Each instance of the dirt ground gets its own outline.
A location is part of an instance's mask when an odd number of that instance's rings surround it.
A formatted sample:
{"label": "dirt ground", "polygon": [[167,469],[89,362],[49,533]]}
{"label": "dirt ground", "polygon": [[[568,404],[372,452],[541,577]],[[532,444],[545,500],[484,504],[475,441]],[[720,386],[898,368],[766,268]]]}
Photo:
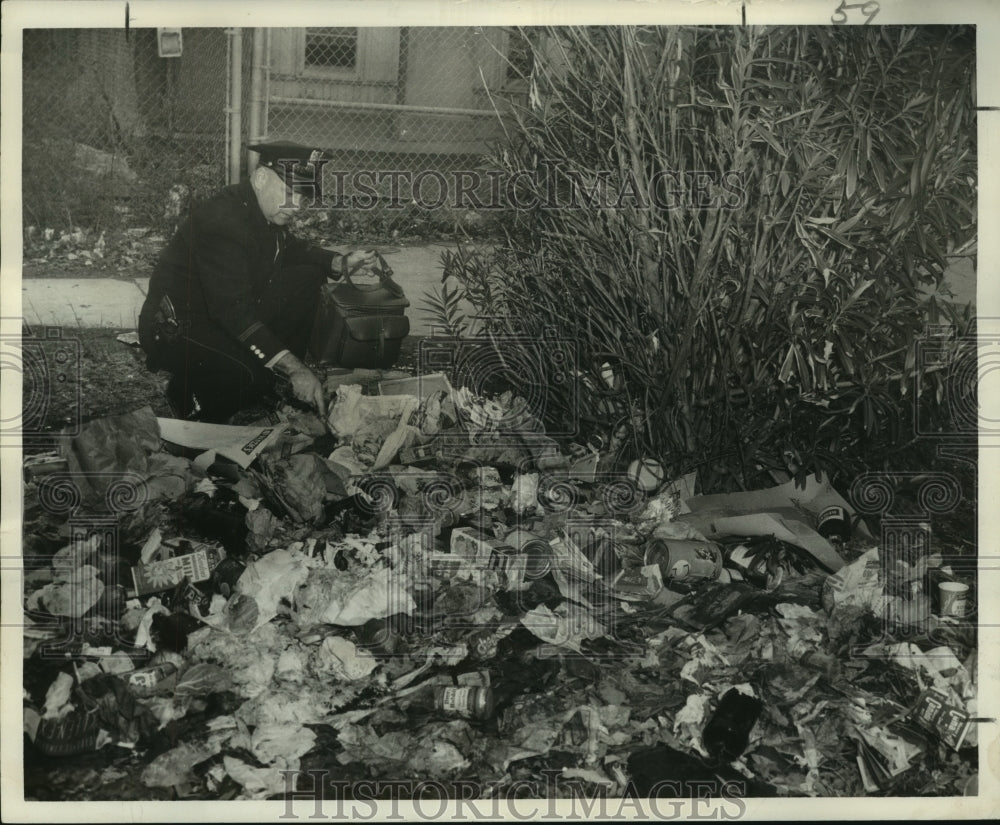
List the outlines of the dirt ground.
{"label": "dirt ground", "polygon": [[[167,374],[147,371],[141,349],[118,341],[116,336],[129,330],[77,330],[73,332],[80,354],[78,381],[52,382],[41,416],[39,431],[54,437],[61,427],[134,410],[149,404],[157,415],[170,415],[164,392]],[[32,750],[25,751],[25,799],[43,800],[164,800],[164,792],[179,800],[198,798],[198,790],[147,788],[139,779],[148,761],[147,753],[109,746],[94,754],[66,759],[45,757]],[[942,468],[959,476],[963,489],[962,499],[952,513],[936,518],[933,527],[935,546],[960,555],[975,555],[977,507],[974,464],[958,458],[942,459]],[[934,761],[934,766],[905,774],[893,794],[953,794],[975,769],[966,753],[949,755],[948,761]],[[202,709],[185,717],[167,733],[147,745],[146,751],[164,752],[217,716],[231,712],[231,694],[217,695]],[[26,681],[48,684],[62,663],[26,660]],[[521,761],[519,769],[525,777],[536,776],[541,769],[559,768],[561,753],[554,749],[545,759]],[[420,338],[408,338],[396,368],[413,372],[416,367]],[[656,707],[677,702],[668,681],[656,680]],[[329,749],[317,747],[301,769],[325,768]],[[352,775],[361,769],[357,763],[337,768],[339,781],[360,781],[370,778],[364,775]],[[222,788],[216,799],[229,799],[239,794],[239,787],[232,783]],[[568,673],[562,677],[570,687],[578,677],[586,681],[588,674]],[[44,439],[26,449],[26,453],[37,452],[51,445]],[[872,674],[872,688],[890,673]],[[845,762],[844,776],[854,776],[849,764]],[[846,793],[858,790],[850,783],[841,790]],[[53,673],[35,672],[40,668],[53,667]],[[567,764],[573,764],[573,754],[566,753]],[[538,684],[545,682],[545,674],[538,674]],[[875,536],[879,535],[878,525],[872,525]],[[525,670],[521,676],[535,678]]]}
{"label": "dirt ground", "polygon": [[[23,403],[32,409],[26,411],[25,428],[40,435],[24,446],[26,456],[52,448],[55,436],[66,427],[71,431],[78,425],[97,418],[132,411],[148,404],[157,416],[169,417],[171,413],[165,394],[168,373],[150,371],[145,364],[145,355],[137,345],[130,345],[117,340],[118,335],[135,332],[127,329],[77,329],[63,331],[63,340],[72,342],[72,348],[79,352],[79,370],[71,369],[66,380],[45,380],[42,387],[35,385],[36,374],[30,370],[26,372],[23,384]],[[404,342],[396,369],[413,371],[420,337],[410,336]],[[245,414],[251,418],[264,410],[250,410]],[[324,368],[313,365],[319,373]]]}

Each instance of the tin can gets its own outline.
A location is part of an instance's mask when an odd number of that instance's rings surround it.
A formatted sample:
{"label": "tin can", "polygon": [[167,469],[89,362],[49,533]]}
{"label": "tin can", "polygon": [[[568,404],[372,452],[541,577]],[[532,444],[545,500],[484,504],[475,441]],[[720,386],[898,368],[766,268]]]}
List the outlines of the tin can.
{"label": "tin can", "polygon": [[151,696],[158,692],[169,690],[176,681],[178,673],[177,667],[168,661],[163,663],[134,671],[128,674],[128,686],[135,695],[143,698]]}
{"label": "tin can", "polygon": [[723,559],[720,548],[712,542],[666,539],[653,539],[646,546],[644,556],[644,564],[658,564],[664,581],[677,581],[716,580],[722,571]]}
{"label": "tin can", "polygon": [[503,585],[507,590],[516,590],[521,589],[526,578],[527,563],[525,554],[513,547],[505,544],[498,544],[493,550],[489,558],[488,568],[502,575]]}
{"label": "tin can", "polygon": [[506,537],[505,543],[513,547],[525,557],[525,567],[524,576],[525,580],[532,581],[542,578],[551,571],[552,566],[551,557],[552,552],[549,543],[537,535],[521,530],[515,530]]}
{"label": "tin can", "polygon": [[444,713],[468,718],[483,719],[489,718],[493,712],[495,704],[495,699],[492,687],[486,686],[446,686],[435,689],[435,708]]}

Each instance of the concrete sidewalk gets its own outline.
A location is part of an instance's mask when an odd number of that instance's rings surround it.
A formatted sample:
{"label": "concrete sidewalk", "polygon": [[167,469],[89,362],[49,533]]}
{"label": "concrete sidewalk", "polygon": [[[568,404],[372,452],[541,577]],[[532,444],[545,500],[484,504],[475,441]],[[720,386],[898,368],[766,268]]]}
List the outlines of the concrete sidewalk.
{"label": "concrete sidewalk", "polygon": [[[148,277],[129,280],[95,278],[91,279],[27,279],[22,282],[22,318],[31,326],[44,326],[134,329],[148,286]],[[427,335],[432,333],[431,323],[423,306],[425,293],[440,285],[442,273],[441,252],[455,245],[435,244],[418,247],[386,250],[383,254],[394,273],[394,278],[402,285],[411,304],[408,313],[412,335]],[[971,263],[967,258],[955,262],[946,275],[946,282],[955,294],[958,303],[976,302],[976,275]],[[472,308],[467,307],[466,312],[471,314]]]}
{"label": "concrete sidewalk", "polygon": [[[22,281],[22,317],[29,326],[43,326],[134,329],[148,288],[148,277],[125,280],[106,278],[64,279],[33,278]],[[383,251],[383,255],[394,273],[393,278],[402,285],[411,304],[407,314],[410,320],[412,335],[427,335],[431,333],[431,322],[422,306],[426,292],[440,285],[442,273],[441,254],[446,249],[455,249],[454,245],[433,244],[411,248],[393,248]]]}

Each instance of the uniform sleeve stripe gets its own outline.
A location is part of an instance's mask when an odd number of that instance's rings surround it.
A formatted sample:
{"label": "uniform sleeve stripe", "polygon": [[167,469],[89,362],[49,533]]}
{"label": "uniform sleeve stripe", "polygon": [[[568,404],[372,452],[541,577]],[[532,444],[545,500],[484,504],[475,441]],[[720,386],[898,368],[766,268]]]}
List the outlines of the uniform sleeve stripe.
{"label": "uniform sleeve stripe", "polygon": [[241,343],[245,341],[252,335],[264,326],[263,323],[258,321],[252,324],[248,327],[239,335],[238,339]]}

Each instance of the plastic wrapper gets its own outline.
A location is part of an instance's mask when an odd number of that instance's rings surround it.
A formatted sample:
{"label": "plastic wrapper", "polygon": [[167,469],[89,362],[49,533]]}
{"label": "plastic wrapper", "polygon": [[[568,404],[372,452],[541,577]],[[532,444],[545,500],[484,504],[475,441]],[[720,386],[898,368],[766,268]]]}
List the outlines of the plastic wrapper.
{"label": "plastic wrapper", "polygon": [[254,630],[267,623],[278,614],[280,604],[284,599],[290,603],[296,591],[306,580],[309,575],[308,559],[299,551],[278,549],[249,564],[237,582],[236,591],[231,603],[238,604],[240,597],[253,600],[256,607],[256,615],[248,617],[245,613],[231,616],[230,628],[241,631]]}
{"label": "plastic wrapper", "polygon": [[142,783],[148,788],[171,787],[183,785],[195,779],[192,769],[194,765],[214,755],[219,750],[202,743],[183,742],[176,747],[159,755],[143,769],[141,776]]}
{"label": "plastic wrapper", "polygon": [[307,523],[318,523],[323,516],[326,493],[325,467],[322,458],[312,453],[294,455],[284,459],[266,456],[262,459],[261,480],[268,496],[277,501],[285,512],[295,521]]}
{"label": "plastic wrapper", "polygon": [[55,580],[30,594],[27,600],[27,608],[33,610],[44,610],[54,616],[65,616],[73,618],[79,618],[85,615],[100,601],[106,586],[98,577],[98,569],[88,564],[70,571],[56,570],[54,576]]}
{"label": "plastic wrapper", "polygon": [[282,759],[296,759],[307,753],[313,747],[316,737],[314,732],[308,728],[293,725],[269,723],[257,726],[253,732],[251,740],[251,751],[262,763],[273,764]]}
{"label": "plastic wrapper", "polygon": [[91,502],[104,499],[113,484],[128,473],[145,478],[149,467],[150,454],[159,451],[161,445],[158,421],[151,408],[147,406],[130,413],[97,419],[84,425],[76,436],[64,440],[62,448],[63,456],[68,462],[69,470],[85,498]]}
{"label": "plastic wrapper", "polygon": [[301,626],[307,626],[324,623],[346,626],[360,626],[372,619],[378,619],[401,613],[411,615],[416,606],[405,579],[388,568],[356,571],[352,569],[345,571],[322,569],[314,570],[303,587],[295,594],[295,616]]}
{"label": "plastic wrapper", "polygon": [[362,394],[361,387],[356,385],[339,386],[328,416],[328,422],[332,432],[342,438],[353,438],[358,431],[376,421],[383,420],[391,422],[394,429],[400,422],[407,423],[410,415],[419,407],[419,401],[416,397],[408,395],[386,396],[367,396]]}
{"label": "plastic wrapper", "polygon": [[867,552],[851,563],[843,567],[825,580],[822,596],[824,606],[830,614],[841,607],[860,607],[881,616],[887,603],[880,579],[881,568],[879,550],[875,548]]}
{"label": "plastic wrapper", "polygon": [[543,605],[535,608],[521,617],[521,624],[542,641],[558,647],[563,647],[581,654],[581,644],[585,641],[602,637],[606,632],[605,628],[584,609],[562,602],[553,610]]}
{"label": "plastic wrapper", "polygon": [[43,710],[43,718],[49,719],[62,717],[72,710],[70,702],[74,681],[72,676],[66,673],[60,673],[47,690]]}
{"label": "plastic wrapper", "polygon": [[367,650],[360,650],[350,640],[337,636],[330,636],[325,639],[311,661],[312,668],[320,677],[330,677],[342,681],[357,681],[366,678],[378,665],[377,660]]}

